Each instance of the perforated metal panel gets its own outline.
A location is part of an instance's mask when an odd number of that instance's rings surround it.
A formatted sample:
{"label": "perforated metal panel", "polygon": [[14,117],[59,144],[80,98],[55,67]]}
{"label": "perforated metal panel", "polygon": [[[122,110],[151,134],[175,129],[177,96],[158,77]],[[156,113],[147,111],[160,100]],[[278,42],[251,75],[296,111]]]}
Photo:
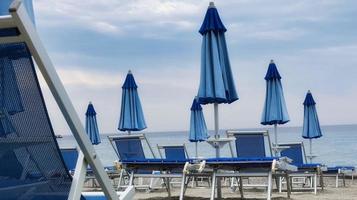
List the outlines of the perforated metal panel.
{"label": "perforated metal panel", "polygon": [[6,113],[6,119],[12,128],[0,137],[0,198],[11,200],[15,199],[40,200],[67,199],[70,188],[71,178],[64,164],[48,115],[31,56],[25,44],[6,44],[0,45],[0,81],[1,85],[0,102],[0,109],[2,113]]}

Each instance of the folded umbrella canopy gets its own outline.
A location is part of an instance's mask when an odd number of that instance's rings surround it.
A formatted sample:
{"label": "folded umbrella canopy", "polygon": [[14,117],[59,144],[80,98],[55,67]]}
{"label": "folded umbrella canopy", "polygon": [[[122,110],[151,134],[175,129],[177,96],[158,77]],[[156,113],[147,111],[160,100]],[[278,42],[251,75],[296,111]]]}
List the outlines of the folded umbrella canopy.
{"label": "folded umbrella canopy", "polygon": [[86,113],[86,121],[85,128],[88,135],[92,143],[92,144],[96,145],[101,143],[101,141],[98,128],[96,116],[96,112],[92,103],[90,102],[88,105]]}
{"label": "folded umbrella canopy", "polygon": [[262,125],[274,125],[274,129],[275,145],[276,146],[278,142],[277,135],[277,124],[284,124],[290,121],[288,114],[284,97],[283,90],[281,82],[281,77],[273,60],[271,60],[268,69],[267,73],[265,77],[266,83],[266,91],[265,102],[261,122]]}
{"label": "folded umbrella canopy", "polygon": [[[225,103],[231,103],[239,99],[236,90],[230,64],[229,60],[227,47],[225,37],[225,33],[227,30],[224,26],[220,18],[217,10],[212,1],[206,13],[203,23],[199,31],[203,36],[201,52],[201,69],[199,90],[197,95],[198,99],[201,104],[214,104],[215,126],[215,138],[219,138],[218,129],[219,131],[218,104]],[[217,147],[216,152],[217,156],[219,156],[219,150]]]}
{"label": "folded umbrella canopy", "polygon": [[122,87],[122,95],[121,110],[119,123],[118,130],[123,131],[128,131],[129,135],[132,131],[139,131],[144,129],[147,128],[145,121],[141,104],[137,90],[137,85],[134,78],[134,77],[130,70],[127,75],[124,83]]}
{"label": "folded umbrella canopy", "polygon": [[191,110],[190,126],[189,139],[190,142],[195,142],[195,152],[196,158],[198,157],[197,144],[199,142],[205,141],[208,137],[208,133],[204,117],[202,110],[202,108],[197,99],[196,97],[193,101],[192,105],[190,110]]}
{"label": "folded umbrella canopy", "polygon": [[304,115],[303,130],[302,137],[306,139],[309,139],[310,145],[310,162],[312,162],[312,139],[322,137],[322,132],[320,126],[318,117],[316,109],[316,103],[310,91],[310,89],[306,95],[303,105],[304,105]]}

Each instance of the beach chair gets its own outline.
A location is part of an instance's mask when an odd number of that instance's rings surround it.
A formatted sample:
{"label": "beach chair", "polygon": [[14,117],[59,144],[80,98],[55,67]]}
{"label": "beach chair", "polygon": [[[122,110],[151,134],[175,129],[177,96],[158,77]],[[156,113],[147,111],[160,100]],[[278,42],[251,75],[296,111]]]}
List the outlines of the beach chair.
{"label": "beach chair", "polygon": [[[276,176],[282,176],[287,177],[288,172],[297,170],[296,167],[289,164],[289,159],[269,157],[265,154],[264,138],[269,135],[267,131],[241,131],[231,130],[227,132],[228,137],[235,137],[237,146],[236,151],[237,155],[246,156],[244,157],[235,157],[233,151],[233,147],[230,145],[232,156],[228,158],[213,158],[205,159],[205,164],[206,168],[202,171],[207,174],[211,174],[212,180],[211,195],[210,200],[215,199],[216,193],[218,198],[222,197],[219,184],[217,184],[217,179],[227,177],[231,177],[238,178],[241,197],[244,198],[243,191],[243,183],[242,179],[246,177],[266,177],[268,180],[266,185],[263,186],[267,188],[267,199],[270,200],[272,191],[272,182],[273,174]],[[202,176],[202,174],[197,174],[191,172],[185,173],[185,177],[192,176]],[[290,191],[287,187],[287,196],[290,197]],[[248,147],[245,143],[249,143]],[[185,168],[183,172],[187,172]],[[253,148],[249,145],[254,145]],[[248,148],[248,150],[243,147]]]}
{"label": "beach chair", "polygon": [[[131,135],[111,136],[107,136],[113,148],[119,159],[119,162],[124,159],[124,160],[129,159],[140,159],[138,160],[146,159],[142,142],[143,140],[149,149],[151,154],[151,157],[155,158],[155,155],[147,139],[144,134],[140,134],[136,135]],[[126,179],[128,184],[129,176],[128,172],[124,169],[121,169],[118,184],[118,188],[125,187],[129,185],[124,183]],[[150,184],[143,184],[143,177],[139,177],[139,183],[134,185],[137,188],[145,188],[149,191],[152,189],[153,179],[150,180]],[[143,170],[139,170],[141,174],[145,173],[146,174],[154,174],[159,172]]]}
{"label": "beach chair", "polygon": [[[90,142],[69,98],[41,42],[34,26],[32,9],[30,0],[13,0],[1,0],[0,5],[0,69],[1,73],[0,82],[1,91],[0,106],[0,118],[3,128],[0,139],[0,158],[2,167],[9,169],[0,173],[0,198],[8,200],[23,199],[30,200],[37,199],[78,200],[86,196],[82,191],[85,175],[85,167],[89,162],[103,190],[101,193],[91,194],[93,198],[100,199],[105,196],[109,199],[132,199],[134,194],[133,188],[128,188],[125,192],[117,193],[112,186],[96,153]],[[39,83],[34,61],[35,61],[67,122],[82,152],[79,156],[73,180],[66,167],[55,137]]]}
{"label": "beach chair", "polygon": [[[60,149],[65,165],[72,176],[74,175],[75,170],[79,154],[77,148],[73,147],[69,147],[65,148],[60,148]],[[118,177],[119,173],[118,172],[115,168],[114,166],[105,166],[104,168],[108,175],[110,179],[114,181],[114,179]],[[89,180],[91,180],[92,184],[92,188],[97,187],[97,186],[94,173],[90,166],[88,166],[86,172],[86,181]]]}
{"label": "beach chair", "polygon": [[[179,145],[161,145],[157,144],[157,148],[161,159],[178,160],[185,160],[189,159],[189,157],[185,144]],[[171,173],[175,173],[182,174],[182,167],[179,168],[175,170],[173,170],[170,171]],[[175,181],[169,180],[166,182],[168,182],[172,185],[182,184],[181,183],[181,181]]]}
{"label": "beach chair", "polygon": [[[268,131],[226,131],[227,137],[234,137],[235,151],[231,142],[229,145],[232,157],[243,158],[272,158],[272,148],[270,139]],[[238,172],[243,175],[239,177],[239,184],[235,184],[233,181],[234,179],[230,179],[232,180],[231,186],[235,187],[239,186],[241,193],[243,192],[243,185],[246,187],[265,187],[269,190],[272,190],[272,182],[270,179],[274,177],[276,178],[288,175],[285,173],[270,173],[265,170],[251,168],[253,169],[249,169],[241,170]],[[250,184],[249,177],[268,177],[268,184]],[[248,184],[243,184],[243,178],[246,178],[248,180]],[[288,197],[290,197],[290,191],[288,187],[287,189]]]}
{"label": "beach chair", "polygon": [[78,152],[77,148],[73,147],[68,147],[70,148],[62,148],[60,149],[65,165],[70,173],[71,174],[73,175],[74,171],[76,167],[76,165],[78,158],[79,153]]}
{"label": "beach chair", "polygon": [[[230,151],[232,157],[263,157],[272,156],[271,144],[269,135],[268,131],[230,131],[226,133],[228,137],[234,137],[235,152],[233,146],[230,142],[229,144]],[[244,185],[247,187],[258,187],[260,186],[264,187],[267,185],[257,185],[249,184],[249,177],[245,177],[248,179],[248,184]],[[231,179],[231,187],[235,188],[235,187],[240,185],[234,182],[235,179]],[[239,180],[242,181],[244,180]]]}
{"label": "beach chair", "polygon": [[[320,177],[320,184],[322,191],[324,186],[323,181],[323,172],[325,168],[322,164],[318,163],[307,163],[307,159],[306,157],[305,150],[303,142],[299,142],[295,143],[279,143],[279,146],[288,148],[281,150],[281,156],[285,156],[291,159],[293,165],[297,166],[298,170],[299,171],[289,174],[290,179],[292,179],[291,184],[293,190],[293,185],[298,184],[302,184],[303,186],[307,184],[306,180],[311,180],[307,183],[311,186],[307,188],[306,187],[294,188],[301,190],[313,190],[314,194],[317,194],[318,182],[318,177]],[[280,186],[283,182],[283,179],[280,179],[279,182]]]}
{"label": "beach chair", "polygon": [[[168,153],[174,155],[174,159],[164,158],[156,158],[156,157],[150,144],[144,134],[139,134],[135,135],[128,135],[112,136],[108,136],[108,138],[118,156],[119,160],[123,166],[124,171],[123,169],[122,173],[129,173],[129,181],[128,185],[134,185],[134,178],[158,178],[163,179],[164,184],[170,198],[171,194],[169,180],[173,178],[182,178],[182,173],[178,174],[173,172],[177,170],[182,170],[188,159],[182,157],[178,157],[175,153],[178,149],[172,149],[168,150]],[[143,147],[143,143],[145,143],[152,157],[147,157]],[[145,187],[150,189],[150,184],[148,185],[139,185],[134,187]],[[121,176],[124,177],[124,174]]]}
{"label": "beach chair", "polygon": [[335,187],[338,188],[340,184],[339,183],[340,181],[338,180],[342,180],[342,184],[345,188],[346,184],[346,178],[348,175],[351,179],[351,184],[353,184],[354,179],[354,175],[356,172],[356,170],[354,166],[335,166],[333,167],[327,167],[327,171],[324,171],[324,177],[334,177],[335,179]]}

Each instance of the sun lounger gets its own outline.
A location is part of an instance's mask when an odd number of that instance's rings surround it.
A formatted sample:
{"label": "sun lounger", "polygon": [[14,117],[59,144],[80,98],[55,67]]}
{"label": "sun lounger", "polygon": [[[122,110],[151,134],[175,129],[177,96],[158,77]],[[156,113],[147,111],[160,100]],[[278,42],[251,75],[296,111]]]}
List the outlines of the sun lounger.
{"label": "sun lounger", "polygon": [[[245,158],[214,158],[206,159],[204,166],[205,166],[204,170],[198,170],[194,167],[194,171],[190,171],[184,174],[184,178],[187,178],[191,176],[212,176],[211,200],[215,199],[216,193],[216,184],[217,178],[222,177],[236,177],[241,179],[243,177],[268,177],[267,192],[267,199],[271,200],[272,180],[273,174],[280,174],[284,176],[287,176],[286,172],[296,170],[296,167],[289,165],[287,161],[283,159],[276,158],[270,157],[261,157],[257,158],[247,157]],[[181,190],[180,200],[182,196],[183,197],[185,189],[183,184]],[[242,183],[240,183],[240,188],[241,194],[243,197],[242,188]]]}
{"label": "sun lounger", "polygon": [[356,170],[354,166],[337,166],[333,167],[327,167],[327,171],[324,171],[324,177],[335,177],[335,187],[338,188],[339,186],[339,181],[342,176],[342,183],[345,188],[346,184],[346,176],[350,176],[351,178],[351,183],[353,183],[354,177],[354,175]]}
{"label": "sun lounger", "polygon": [[[156,158],[152,148],[144,134],[138,134],[136,135],[130,135],[110,136],[108,137],[116,152],[118,156],[119,160],[122,164],[125,171],[123,169],[122,173],[129,173],[129,185],[134,185],[134,178],[159,178],[163,179],[165,185],[169,196],[171,196],[170,188],[169,179],[174,178],[181,178],[183,173],[174,173],[176,172],[182,170],[186,162],[190,160],[186,159],[183,159],[179,153],[182,153],[181,149],[177,148],[172,148],[167,150],[168,155],[174,157],[173,159],[165,158]],[[145,154],[143,146],[144,141],[146,143],[148,150],[151,154],[151,158],[148,158]],[[146,187],[150,189],[150,185],[139,185],[139,187]],[[178,160],[177,157],[181,157]]]}
{"label": "sun lounger", "polygon": [[[0,79],[2,89],[6,90],[6,95],[1,97],[1,117],[5,116],[8,129],[1,134],[0,144],[1,165],[22,171],[20,176],[15,177],[11,170],[2,172],[0,179],[0,197],[7,200],[20,199],[39,199],[78,200],[82,198],[82,188],[84,181],[86,167],[89,163],[106,196],[111,199],[133,199],[133,188],[129,188],[118,196],[110,182],[94,149],[91,144],[67,94],[35,29],[33,20],[29,16],[33,16],[31,7],[24,7],[32,4],[30,0],[21,1],[13,0],[8,13],[2,6],[12,1],[3,0],[0,5],[0,71],[8,73]],[[66,120],[82,152],[79,156],[83,162],[78,164],[73,180],[65,166],[49,118],[40,86],[34,61],[36,63]]]}
{"label": "sun lounger", "polygon": [[[296,167],[289,164],[289,159],[283,158],[267,157],[265,146],[266,141],[270,145],[267,132],[228,131],[227,136],[236,138],[235,142],[236,146],[236,155],[234,155],[232,144],[230,146],[232,157],[226,158],[211,158],[205,159],[205,168],[202,172],[198,169],[198,173],[191,172],[185,173],[185,177],[187,178],[191,176],[211,176],[212,178],[211,199],[213,200],[216,195],[216,185],[217,187],[217,197],[221,197],[219,185],[216,180],[223,177],[233,177],[238,179],[241,196],[243,199],[243,184],[242,179],[245,177],[267,177],[268,180],[266,185],[263,186],[267,188],[267,199],[271,200],[272,184],[273,173],[276,176],[283,176],[287,177],[287,173],[291,171],[297,171]],[[290,196],[289,187],[288,189],[287,195]],[[186,191],[181,188],[181,192]],[[183,194],[180,195],[182,198]]]}
{"label": "sun lounger", "polygon": [[[299,188],[294,188],[296,189],[303,190],[308,189],[313,190],[315,194],[317,193],[318,183],[318,177],[320,177],[320,184],[322,191],[324,186],[323,183],[323,173],[326,169],[322,164],[318,163],[307,163],[306,155],[304,146],[302,142],[296,143],[279,143],[279,146],[284,147],[289,147],[282,150],[281,155],[292,159],[292,164],[298,167],[298,172],[291,173],[289,176],[293,181],[291,181],[292,187],[295,183],[305,185],[307,177],[311,181],[309,182],[310,188],[303,187]],[[295,179],[301,179],[304,181],[294,181]],[[279,180],[281,186],[281,182],[282,184],[282,179]]]}
{"label": "sun lounger", "polygon": [[[185,145],[184,144],[180,145],[161,145],[157,144],[157,148],[161,159],[176,160],[185,160],[189,159],[189,156]],[[173,173],[182,174],[183,166],[180,166],[179,168],[171,170],[170,172]],[[178,182],[171,179],[166,181],[171,185],[180,184],[181,184],[181,181]]]}
{"label": "sun lounger", "polygon": [[[227,137],[234,137],[235,149],[235,153],[233,150],[233,145],[231,144],[229,145],[231,152],[233,158],[246,159],[253,159],[258,165],[262,161],[268,161],[269,164],[273,160],[280,161],[281,165],[284,163],[285,166],[281,166],[281,171],[273,173],[268,171],[262,166],[255,168],[254,166],[250,166],[250,168],[243,168],[238,171],[242,175],[240,178],[240,185],[239,183],[241,194],[243,191],[242,186],[256,187],[259,186],[267,187],[268,191],[268,196],[270,196],[269,191],[270,193],[272,189],[272,185],[271,177],[285,177],[289,171],[294,171],[297,169],[289,165],[289,161],[285,158],[272,157],[272,149],[269,135],[269,131],[239,131],[231,130],[227,132]],[[249,178],[250,177],[268,177],[268,183],[265,185],[247,184],[243,184],[243,177]],[[290,191],[287,186],[287,194],[290,198]]]}
{"label": "sun lounger", "polygon": [[76,167],[76,163],[78,158],[78,152],[77,148],[73,147],[71,148],[62,148],[60,149],[65,165],[70,173],[73,174],[74,171]]}

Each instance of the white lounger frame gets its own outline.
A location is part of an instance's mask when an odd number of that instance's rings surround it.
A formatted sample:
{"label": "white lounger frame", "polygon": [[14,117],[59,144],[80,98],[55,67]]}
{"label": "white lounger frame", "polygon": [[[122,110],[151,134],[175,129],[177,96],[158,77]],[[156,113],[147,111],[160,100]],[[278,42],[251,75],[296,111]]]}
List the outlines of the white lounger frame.
{"label": "white lounger frame", "polygon": [[[317,194],[318,186],[318,178],[320,175],[320,182],[322,191],[323,189],[323,175],[322,171],[324,171],[320,168],[315,172],[306,172],[288,174],[291,179],[290,184],[291,184],[291,188],[293,191],[293,184],[302,184],[306,183],[306,178],[310,178],[309,183],[310,187],[308,188],[297,188],[300,190],[312,190],[315,195]],[[307,163],[306,153],[304,143],[302,142],[293,142],[289,143],[278,143],[278,146],[300,145],[301,145],[302,152],[303,158],[304,163]],[[279,180],[279,192],[283,191],[282,190],[282,186],[283,184],[287,184],[285,179],[285,181],[284,182],[284,178],[280,177]],[[302,181],[299,180],[301,179]]]}
{"label": "white lounger frame", "polygon": [[[248,172],[238,172],[222,174],[218,174],[215,176],[230,177],[231,177],[231,187],[239,187],[240,192],[241,194],[241,198],[244,198],[243,191],[243,178],[258,177],[267,177],[267,184],[254,185],[250,184],[244,186],[247,187],[265,187],[267,190],[267,199],[270,200],[272,191],[273,175],[272,171],[269,171],[265,172],[258,172],[254,173]],[[246,131],[232,130],[228,130],[227,129],[226,134],[228,138],[232,137],[236,138],[235,137],[236,134],[243,135],[262,134],[264,138],[264,143],[267,143],[270,156],[272,156],[272,150],[270,138],[269,133],[267,130],[263,131]],[[229,146],[232,158],[233,157],[237,157],[234,152],[233,147],[231,142],[230,141]],[[237,182],[235,185],[234,180],[235,180],[233,177],[237,178]],[[288,190],[288,197],[290,197],[290,193]],[[212,193],[214,192],[212,188]],[[274,166],[272,166],[273,170]]]}
{"label": "white lounger frame", "polygon": [[98,158],[96,153],[90,141],[78,116],[52,63],[28,14],[24,5],[20,0],[14,0],[9,9],[10,15],[0,17],[0,28],[16,28],[20,31],[20,36],[2,37],[0,39],[0,43],[18,43],[25,42],[31,53],[31,54],[46,82],[60,109],[81,150],[79,154],[75,175],[74,175],[68,200],[79,200],[81,196],[85,177],[86,167],[88,163],[91,166],[94,172],[95,176],[103,190],[104,193],[108,200],[127,199],[132,199],[134,191],[129,187],[126,192],[119,196],[112,186],[108,176],[106,173],[102,164]]}
{"label": "white lounger frame", "polygon": [[[128,174],[125,169],[121,169],[120,172],[119,179],[117,187],[117,189],[130,187],[133,185],[134,188],[147,189],[148,193],[149,191],[150,193],[151,189],[156,189],[154,186],[154,178],[150,176],[148,177],[143,176],[139,176],[139,183],[137,184],[122,184],[124,180],[124,176],[128,176],[130,181],[130,178],[131,174]],[[146,134],[133,134],[129,135],[124,135],[108,136],[108,139],[112,147],[120,161],[121,159],[120,155],[116,146],[113,141],[118,138],[130,139],[131,138],[138,138],[142,141],[146,141],[145,142],[149,149],[152,157],[156,158],[155,154],[151,146],[151,145],[145,135]],[[151,183],[147,184],[142,183],[144,182],[143,178],[150,178],[150,182]],[[153,170],[152,174],[153,176],[159,172]],[[138,176],[133,175],[136,177]]]}

